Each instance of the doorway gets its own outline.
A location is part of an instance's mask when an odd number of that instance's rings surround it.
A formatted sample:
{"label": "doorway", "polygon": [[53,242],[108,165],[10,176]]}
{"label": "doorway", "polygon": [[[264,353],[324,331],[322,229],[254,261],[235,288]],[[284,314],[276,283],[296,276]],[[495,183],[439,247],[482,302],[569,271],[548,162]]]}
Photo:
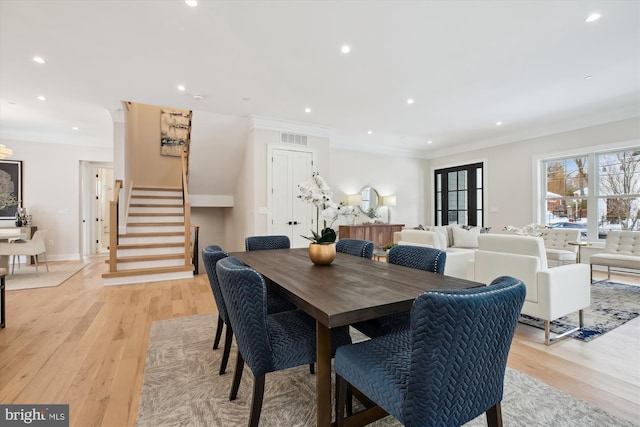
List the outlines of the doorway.
{"label": "doorway", "polygon": [[115,181],[114,176],[113,164],[81,161],[81,219],[81,245],[83,257],[93,254],[109,254],[109,213],[110,201],[112,200]]}

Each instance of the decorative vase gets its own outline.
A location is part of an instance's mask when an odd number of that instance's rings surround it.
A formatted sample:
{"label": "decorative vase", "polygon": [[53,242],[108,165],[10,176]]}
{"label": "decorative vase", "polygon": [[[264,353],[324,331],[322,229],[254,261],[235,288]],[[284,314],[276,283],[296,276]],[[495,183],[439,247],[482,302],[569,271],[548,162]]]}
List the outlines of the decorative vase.
{"label": "decorative vase", "polygon": [[311,243],[309,246],[309,256],[312,262],[316,265],[329,265],[335,259],[336,255],[336,243],[324,244]]}

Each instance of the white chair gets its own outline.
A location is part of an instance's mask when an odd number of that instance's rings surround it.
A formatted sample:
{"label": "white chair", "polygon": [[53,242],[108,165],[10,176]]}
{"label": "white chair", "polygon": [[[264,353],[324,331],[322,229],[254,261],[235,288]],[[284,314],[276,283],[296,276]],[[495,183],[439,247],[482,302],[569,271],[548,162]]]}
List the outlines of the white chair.
{"label": "white chair", "polygon": [[547,260],[552,262],[556,265],[562,265],[568,263],[575,263],[577,259],[577,250],[578,246],[568,244],[571,243],[579,242],[581,230],[568,228],[564,229],[559,228],[555,229],[549,229],[543,230],[542,239],[543,237]]}
{"label": "white chair", "polygon": [[46,231],[42,230],[38,230],[34,234],[32,239],[21,242],[14,242],[10,243],[0,242],[0,255],[6,256],[13,255],[13,263],[12,274],[14,274],[15,268],[15,257],[20,255],[31,256],[34,258],[36,269],[36,273],[39,277],[38,264],[38,255],[44,255],[45,265],[46,263],[47,273],[49,270],[48,263],[46,257],[46,247],[45,245]]}
{"label": "white chair", "polygon": [[[511,276],[519,279],[525,283],[527,291],[522,313],[545,321],[545,343],[548,345],[583,327],[583,309],[590,306],[590,292],[589,267],[585,264],[570,264],[552,268],[548,268],[545,248],[541,237],[498,234],[483,234],[478,237],[479,247],[475,254],[475,259],[469,263],[468,278],[486,284],[500,276]],[[576,311],[579,311],[579,327],[550,338],[550,321]]]}
{"label": "white chair", "polygon": [[607,266],[607,280],[610,280],[610,271],[611,267],[640,270],[640,232],[636,231],[609,231],[606,238],[604,252],[597,254],[591,256],[589,261],[591,269],[591,281],[593,281],[592,272],[593,274],[593,265],[600,265]]}

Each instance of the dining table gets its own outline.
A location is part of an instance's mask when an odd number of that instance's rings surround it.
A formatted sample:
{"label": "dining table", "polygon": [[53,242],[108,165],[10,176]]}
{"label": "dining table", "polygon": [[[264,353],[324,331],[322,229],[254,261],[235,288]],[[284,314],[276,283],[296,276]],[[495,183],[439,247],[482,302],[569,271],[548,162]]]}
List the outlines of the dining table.
{"label": "dining table", "polygon": [[230,253],[274,283],[287,298],[316,321],[317,363],[316,388],[317,414],[317,427],[332,426],[331,371],[331,329],[347,327],[358,322],[404,312],[409,312],[416,297],[426,291],[468,289],[485,285],[480,283],[388,263],[377,262],[370,259],[339,253],[330,265],[314,265],[309,258],[307,248],[298,248]]}

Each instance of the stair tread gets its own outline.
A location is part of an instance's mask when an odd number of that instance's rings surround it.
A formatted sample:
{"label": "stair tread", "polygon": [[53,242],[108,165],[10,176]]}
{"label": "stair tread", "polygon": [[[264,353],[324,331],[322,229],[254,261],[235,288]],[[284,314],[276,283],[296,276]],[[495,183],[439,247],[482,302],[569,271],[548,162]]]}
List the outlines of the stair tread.
{"label": "stair tread", "polygon": [[165,208],[168,207],[174,207],[172,208],[178,207],[182,208],[184,206],[180,203],[181,204],[137,204],[134,203],[130,204],[130,207],[152,207],[156,208],[161,207]]}
{"label": "stair tread", "polygon": [[184,247],[184,242],[176,242],[174,243],[150,243],[128,244],[119,244],[117,247],[118,250],[138,249],[157,248],[167,248]]}
{"label": "stair tread", "polygon": [[175,272],[188,271],[193,271],[194,269],[193,265],[186,266],[178,266],[162,267],[148,268],[138,269],[122,270],[115,272],[111,272],[103,273],[102,277],[105,278],[119,277],[134,276],[155,274],[159,274]]}
{"label": "stair tread", "polygon": [[142,195],[132,194],[131,199],[147,199],[178,200],[182,200],[182,196],[157,195]]}
{"label": "stair tread", "polygon": [[[119,263],[124,262],[135,262],[156,261],[176,259],[184,259],[184,253],[179,253],[177,254],[169,254],[153,255],[149,255],[117,257],[115,261]],[[105,263],[109,264],[108,258]]]}
{"label": "stair tread", "polygon": [[167,216],[184,216],[184,214],[182,213],[165,213],[147,212],[149,213],[141,212],[135,212],[133,213],[129,213],[129,217],[136,216],[158,217]]}
{"label": "stair tread", "polygon": [[184,226],[184,222],[130,222],[126,225],[129,227],[135,227],[140,226],[144,227],[151,226],[159,226],[163,227],[172,226]]}
{"label": "stair tread", "polygon": [[134,233],[120,234],[119,237],[122,238],[127,238],[150,237],[165,237],[180,236],[186,234],[182,231],[177,231],[175,232],[158,232],[138,233]]}
{"label": "stair tread", "polygon": [[182,188],[180,187],[166,187],[144,186],[132,186],[132,191],[138,190],[145,191],[177,191],[182,192]]}

